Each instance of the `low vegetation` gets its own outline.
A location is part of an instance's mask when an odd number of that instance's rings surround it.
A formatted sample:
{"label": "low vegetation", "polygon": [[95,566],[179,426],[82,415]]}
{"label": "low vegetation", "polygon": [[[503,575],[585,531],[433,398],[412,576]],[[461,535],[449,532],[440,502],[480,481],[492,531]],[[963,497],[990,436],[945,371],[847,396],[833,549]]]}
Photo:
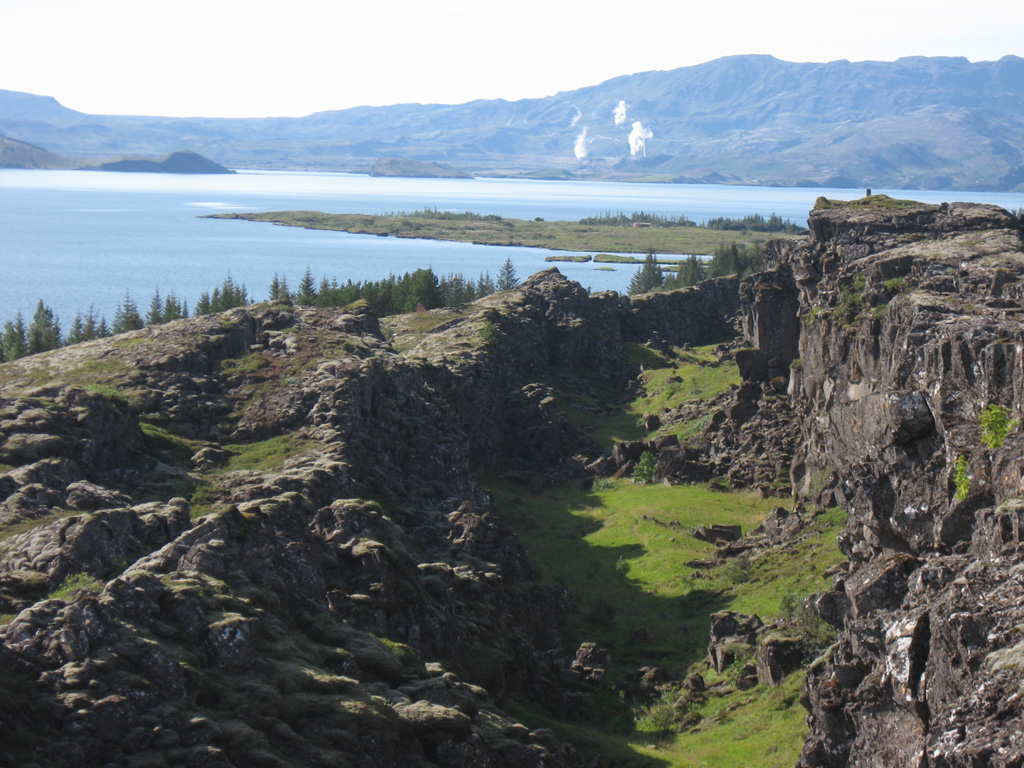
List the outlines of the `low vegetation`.
{"label": "low vegetation", "polygon": [[710,253],[723,242],[735,242],[755,246],[763,244],[774,232],[746,227],[728,228],[724,226],[725,219],[718,220],[722,227],[680,225],[665,218],[644,214],[646,226],[635,226],[632,217],[619,216],[593,217],[576,222],[562,221],[527,220],[429,210],[381,215],[357,214],[331,214],[308,211],[292,211],[244,214],[218,214],[210,218],[240,219],[314,229],[342,231],[353,233],[442,240],[492,245],[512,245],[570,251],[601,251],[613,253],[644,253],[648,251],[670,254]]}
{"label": "low vegetation", "polygon": [[[566,648],[592,641],[611,652],[610,681],[621,681],[631,671],[655,664],[665,666],[674,682],[661,686],[653,699],[622,691],[597,694],[586,724],[558,722],[534,710],[514,709],[527,724],[550,727],[594,755],[613,756],[622,764],[669,766],[788,766],[795,763],[805,731],[805,711],[799,703],[804,677],[802,670],[792,673],[777,687],[738,688],[739,664],[718,675],[706,659],[711,614],[724,608],[779,621],[780,631],[802,642],[809,659],[834,640],[834,632],[805,605],[805,597],[828,588],[827,570],[844,560],[835,542],[846,515],[836,508],[819,514],[788,547],[767,548],[757,555],[715,562],[716,547],[692,536],[693,529],[714,524],[737,525],[747,534],[780,502],[749,492],[723,492],[716,484],[652,485],[653,461],[641,459],[631,479],[599,479],[587,490],[572,482],[553,489],[533,490],[499,479],[490,483],[500,514],[526,545],[543,582],[566,588],[579,612],[564,616],[561,628]],[[613,413],[593,414],[565,392],[558,398],[576,426],[588,430],[593,441],[607,448],[615,441],[645,438],[643,415],[703,402],[740,382],[735,362],[717,362],[713,347],[663,352],[637,345],[630,349],[631,360],[644,366],[641,391]],[[679,684],[691,674],[701,674],[709,691],[693,695]],[[667,431],[696,431],[700,424],[672,424]]]}

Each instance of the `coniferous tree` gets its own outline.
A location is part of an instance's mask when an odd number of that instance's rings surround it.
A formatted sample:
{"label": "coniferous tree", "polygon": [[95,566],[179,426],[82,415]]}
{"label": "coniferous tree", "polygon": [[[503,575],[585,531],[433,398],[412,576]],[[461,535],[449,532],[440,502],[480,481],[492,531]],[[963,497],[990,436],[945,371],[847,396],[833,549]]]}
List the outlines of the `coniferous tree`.
{"label": "coniferous tree", "polygon": [[165,322],[164,317],[164,303],[160,296],[158,287],[151,298],[149,309],[145,321],[145,325],[157,325]]}
{"label": "coniferous tree", "polygon": [[97,316],[93,305],[90,305],[89,310],[83,319],[82,337],[79,341],[87,341],[95,339],[108,334],[101,334],[100,320]]}
{"label": "coniferous tree", "polygon": [[143,320],[134,301],[126,290],[125,296],[115,313],[112,332],[116,334],[143,328],[144,324]]}
{"label": "coniferous tree", "polygon": [[519,282],[513,265],[510,257],[508,257],[499,272],[496,284],[497,291],[504,291],[511,290],[518,286]]}
{"label": "coniferous tree", "polygon": [[61,341],[60,323],[54,314],[40,299],[27,333],[28,353],[33,354],[58,348]]}
{"label": "coniferous tree", "polygon": [[2,337],[0,337],[0,344],[3,348],[3,356],[5,361],[10,361],[25,356],[28,352],[28,343],[25,322],[20,310],[13,321],[5,321]]}
{"label": "coniferous tree", "polygon": [[644,294],[664,287],[665,279],[655,258],[653,251],[649,251],[642,265],[634,275],[629,284],[629,295]]}
{"label": "coniferous tree", "polygon": [[162,312],[162,321],[164,323],[183,318],[188,316],[187,307],[183,308],[173,291],[165,297]]}
{"label": "coniferous tree", "polygon": [[70,346],[85,341],[85,322],[80,312],[76,312],[75,316],[65,338],[65,343]]}
{"label": "coniferous tree", "polygon": [[309,306],[315,304],[317,292],[313,276],[308,266],[298,288],[295,298],[296,303]]}
{"label": "coniferous tree", "polygon": [[477,283],[477,293],[478,297],[488,296],[497,290],[495,283],[488,271],[480,274]]}

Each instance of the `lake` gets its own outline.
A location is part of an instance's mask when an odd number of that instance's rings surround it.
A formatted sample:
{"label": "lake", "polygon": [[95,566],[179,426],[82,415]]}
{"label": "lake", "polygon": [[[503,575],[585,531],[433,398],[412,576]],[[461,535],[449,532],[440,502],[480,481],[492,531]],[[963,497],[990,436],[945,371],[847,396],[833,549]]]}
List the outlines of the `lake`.
{"label": "lake", "polygon": [[[29,320],[39,298],[54,310],[66,331],[75,313],[93,308],[109,320],[127,291],[144,313],[154,291],[172,292],[193,307],[201,292],[217,286],[229,275],[257,300],[265,298],[273,275],[284,276],[294,288],[308,266],[315,277],[360,280],[377,279],[429,266],[438,274],[460,273],[473,280],[486,271],[494,278],[506,258],[511,258],[520,278],[549,267],[546,250],[388,238],[200,218],[208,213],[286,210],[371,213],[408,212],[429,207],[526,219],[573,220],[614,211],[683,215],[699,223],[714,216],[777,215],[803,224],[818,195],[847,200],[863,196],[864,190],[478,179],[402,179],[338,173],[244,172],[227,176],[188,176],[67,171],[0,170],[0,322],[20,312]],[[635,267],[600,272],[594,264],[560,263],[553,266],[591,290],[626,290]],[[872,190],[929,202],[963,200],[994,203],[1013,210],[1024,207],[1024,194]]]}

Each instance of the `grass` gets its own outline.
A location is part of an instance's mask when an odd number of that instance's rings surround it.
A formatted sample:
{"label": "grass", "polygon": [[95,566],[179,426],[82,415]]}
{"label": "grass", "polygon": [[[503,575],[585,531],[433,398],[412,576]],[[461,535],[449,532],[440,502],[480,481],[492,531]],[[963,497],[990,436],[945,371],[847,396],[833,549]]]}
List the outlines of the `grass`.
{"label": "grass", "polygon": [[[563,616],[559,627],[566,648],[593,641],[611,652],[610,682],[643,666],[664,665],[676,680],[698,671],[711,683],[731,680],[710,670],[706,654],[711,614],[724,608],[757,615],[767,622],[790,615],[801,599],[829,587],[823,572],[844,559],[835,541],[846,520],[840,509],[829,510],[815,517],[797,540],[745,559],[734,558],[715,568],[715,546],[691,537],[693,528],[717,523],[739,525],[746,534],[779,502],[754,493],[722,491],[716,484],[646,485],[604,477],[585,490],[575,483],[539,490],[498,480],[489,484],[499,514],[524,543],[542,582],[566,588],[578,611]],[[668,690],[654,702],[627,701],[609,690],[594,699],[584,723],[565,723],[529,708],[513,710],[530,727],[545,726],[576,745],[585,756],[614,757],[618,764],[668,766],[793,765],[800,751],[805,731],[805,713],[799,703],[804,673],[792,673],[779,687],[740,691],[730,684],[724,694],[708,694],[676,707],[679,691]],[[629,360],[643,369],[641,394],[611,411],[589,408],[585,394],[560,392],[557,400],[577,427],[586,428],[594,440],[606,450],[617,440],[645,438],[643,416],[692,404],[699,404],[741,382],[734,362],[716,363],[714,346],[666,352],[630,344]],[[685,423],[667,426],[678,434],[700,431],[710,414],[704,413]]]}
{"label": "grass", "polygon": [[[714,681],[705,659],[711,613],[725,608],[757,614],[768,622],[780,615],[785,595],[804,596],[827,588],[824,571],[843,559],[835,543],[845,515],[833,509],[815,519],[802,541],[755,557],[746,568],[728,566],[697,572],[687,562],[710,557],[716,548],[689,535],[694,526],[716,523],[740,524],[745,533],[758,524],[776,502],[748,492],[723,493],[702,485],[667,486],[605,480],[589,493],[571,484],[535,493],[501,482],[490,484],[500,514],[524,542],[542,581],[567,588],[580,613],[565,616],[560,627],[566,647],[592,641],[612,651],[611,681],[621,679],[627,671],[658,663],[679,677],[694,669]],[[525,718],[532,724],[544,722],[563,736],[598,754],[628,754],[659,759],[666,766],[792,765],[801,747],[805,713],[797,702],[804,676],[795,672],[781,686],[710,697],[694,710],[701,720],[697,730],[671,731],[656,738],[631,729],[624,702],[599,702],[592,726],[576,725],[563,729],[558,721]]]}
{"label": "grass", "polygon": [[220,365],[221,373],[228,378],[243,377],[260,369],[269,365],[268,360],[261,354],[257,353],[253,353],[243,357],[223,360]]}
{"label": "grass", "polygon": [[307,441],[303,436],[290,433],[257,442],[246,444],[230,444],[222,447],[232,454],[225,467],[225,471],[254,470],[269,470],[280,466],[288,459],[303,452],[307,446]]}
{"label": "grass", "polygon": [[[406,215],[332,214],[307,211],[287,211],[249,214],[221,214],[210,218],[231,218],[317,229],[495,245],[512,245],[570,251],[603,251],[609,253],[645,253],[672,254],[711,253],[724,242],[760,245],[774,236],[767,233],[747,231],[712,230],[699,227],[653,227],[635,228],[630,225],[585,225],[568,221],[530,221],[507,218],[496,220],[486,217],[471,219],[452,219]],[[601,253],[593,259],[601,261]]]}
{"label": "grass", "polygon": [[24,519],[6,526],[0,526],[0,541],[50,523],[63,518],[82,514],[82,511],[57,509],[51,509],[49,513],[41,517],[28,519]]}
{"label": "grass", "polygon": [[[636,486],[627,480],[600,484],[605,490],[586,492],[572,485],[562,486],[551,492],[525,496],[522,487],[497,484],[492,486],[501,516],[519,533],[544,581],[569,588],[582,612],[579,617],[567,617],[564,629],[568,645],[591,640],[612,647],[617,673],[646,664],[652,654],[671,660],[679,670],[703,657],[711,611],[723,608],[729,599],[694,580],[688,561],[710,556],[715,548],[688,535],[694,527],[717,522],[739,524],[747,531],[759,523],[775,503],[751,493],[721,493],[700,485],[669,486],[657,485]],[[639,646],[633,641],[633,632],[644,627],[651,639]]]}
{"label": "grass", "polygon": [[72,597],[80,591],[86,591],[96,594],[102,591],[104,584],[102,581],[85,573],[76,573],[66,577],[62,583],[49,597],[52,599],[59,599],[66,600]]}
{"label": "grass", "polygon": [[938,210],[940,206],[911,200],[891,198],[884,194],[876,194],[849,201],[835,200],[830,200],[821,196],[815,203],[814,210],[826,210],[845,206],[866,208],[889,209],[902,209],[923,208],[933,210]]}
{"label": "grass", "polygon": [[[651,414],[658,415],[687,404],[704,401],[740,383],[739,369],[733,361],[719,363],[715,360],[714,344],[684,351],[677,349],[668,354],[635,344],[628,344],[630,361],[645,369],[642,375],[644,394],[611,414],[604,412],[598,414],[587,408],[588,402],[577,393],[562,393],[561,401],[571,423],[577,428],[586,430],[597,444],[609,450],[615,442],[650,438],[644,428],[644,417]],[[705,428],[709,417],[699,417],[691,421],[680,422],[657,430],[654,435],[673,433],[683,442]],[[605,391],[603,400],[607,402],[613,395]]]}
{"label": "grass", "polygon": [[670,754],[673,765],[724,768],[735,766],[756,766],[760,768],[788,768],[796,763],[806,733],[805,710],[798,702],[803,690],[805,674],[801,671],[788,676],[779,687],[768,689],[760,687],[747,691],[737,691],[721,697],[709,697],[704,705],[695,708],[693,713],[704,718],[700,725],[675,737],[669,744],[662,743],[659,747],[646,746],[640,749],[641,754],[657,755]]}

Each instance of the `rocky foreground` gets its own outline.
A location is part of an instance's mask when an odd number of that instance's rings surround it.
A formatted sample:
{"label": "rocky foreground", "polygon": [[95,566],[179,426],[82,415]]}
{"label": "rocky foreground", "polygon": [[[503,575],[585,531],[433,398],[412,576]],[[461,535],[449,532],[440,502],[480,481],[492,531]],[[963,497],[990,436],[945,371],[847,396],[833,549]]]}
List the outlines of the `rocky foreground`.
{"label": "rocky foreground", "polygon": [[825,504],[838,503],[851,515],[839,545],[850,560],[846,570],[817,602],[819,612],[840,630],[840,640],[809,670],[807,694],[811,732],[800,766],[1018,766],[1024,764],[1024,579],[1023,434],[1016,423],[1024,411],[1024,240],[1021,217],[991,206],[902,204],[878,196],[844,206],[820,200],[810,217],[810,238],[776,248],[768,270],[744,283],[744,329],[751,350],[739,359],[748,379],[784,379],[801,428],[791,474],[798,494]]}
{"label": "rocky foreground", "polygon": [[527,556],[474,478],[485,472],[544,478],[584,476],[583,439],[553,405],[552,390],[585,391],[596,385],[624,392],[637,373],[626,357],[625,342],[704,343],[729,335],[738,298],[735,281],[711,282],[696,290],[629,300],[611,294],[591,295],[553,270],[534,276],[518,290],[488,297],[466,311],[423,313],[393,320],[387,331],[363,308],[340,311],[269,305],[168,324],[16,361],[0,368],[0,521],[7,535],[0,542],[0,675],[6,684],[0,703],[0,764],[24,766],[416,766],[570,766],[580,759],[547,731],[529,731],[501,709],[511,696],[571,717],[589,677],[591,649],[562,650],[554,620],[569,607],[566,592],[536,584]]}
{"label": "rocky foreground", "polygon": [[[714,280],[691,290],[633,298],[587,293],[552,269],[461,311],[440,310],[381,321],[358,306],[339,311],[270,304],[177,322],[0,365],[0,733],[0,764],[15,766],[576,766],[584,761],[545,729],[531,731],[506,713],[513,699],[571,721],[602,675],[603,653],[589,645],[566,649],[554,628],[558,614],[573,609],[565,590],[538,584],[527,555],[479,479],[498,475],[536,484],[626,471],[646,449],[656,453],[655,477],[666,482],[716,481],[771,493],[792,487],[798,510],[839,505],[850,514],[840,545],[848,560],[815,609],[839,631],[839,641],[809,667],[805,701],[810,729],[800,766],[1019,766],[1024,764],[1024,532],[1024,437],[1016,422],[1024,410],[1024,231],[1020,217],[987,205],[918,205],[876,196],[842,205],[821,199],[810,217],[810,236],[771,245],[766,271],[745,280]],[[626,345],[710,344],[736,336],[733,351],[745,383],[711,403],[705,432],[689,444],[670,438],[618,446],[606,456],[572,425],[559,403],[609,414],[637,381]],[[712,623],[711,666],[721,671],[729,641],[760,642],[761,619],[721,613]],[[780,509],[763,525],[761,546],[784,545],[803,517]],[[727,525],[694,532],[736,557],[752,546]],[[658,414],[662,424],[691,420],[697,405]],[[760,652],[752,684],[777,682]]]}

